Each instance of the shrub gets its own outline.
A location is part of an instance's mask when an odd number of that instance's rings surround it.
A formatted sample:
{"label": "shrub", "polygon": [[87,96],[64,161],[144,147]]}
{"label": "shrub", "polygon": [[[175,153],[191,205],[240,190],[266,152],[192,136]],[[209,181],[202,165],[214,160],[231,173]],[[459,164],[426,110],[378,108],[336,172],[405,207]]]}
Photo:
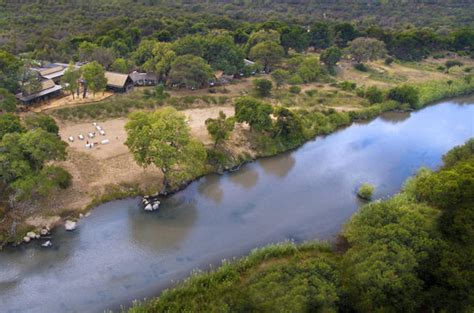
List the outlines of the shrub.
{"label": "shrub", "polygon": [[369,70],[367,66],[366,66],[362,63],[358,63],[354,65],[354,67],[355,69],[360,71],[363,72],[368,72],[368,70]]}
{"label": "shrub", "polygon": [[290,93],[295,94],[299,94],[301,92],[301,88],[298,86],[290,86],[289,91]]}
{"label": "shrub", "polygon": [[375,187],[372,185],[368,183],[363,183],[359,188],[357,193],[358,197],[364,200],[371,200]]}
{"label": "shrub", "polygon": [[447,71],[452,67],[457,66],[462,66],[463,64],[463,63],[457,60],[449,60],[445,62],[445,66]]}
{"label": "shrub", "polygon": [[440,59],[445,58],[445,54],[441,53],[437,53],[433,55],[433,58],[436,59]]}
{"label": "shrub", "polygon": [[387,65],[391,65],[394,61],[395,60],[391,57],[387,57],[384,61],[385,64]]}
{"label": "shrub", "polygon": [[367,98],[371,104],[380,103],[384,100],[384,96],[382,90],[381,90],[375,86],[370,86],[365,92],[365,98]]}
{"label": "shrub", "polygon": [[414,109],[418,108],[419,102],[419,90],[414,87],[407,85],[403,85],[391,89],[388,94],[388,98],[397,101],[401,103],[407,103],[411,106],[410,107]]}
{"label": "shrub", "polygon": [[338,85],[341,89],[347,91],[351,91],[355,90],[357,86],[355,82],[345,81],[343,81],[338,84]]}
{"label": "shrub", "polygon": [[296,74],[292,76],[288,79],[288,83],[292,85],[294,85],[303,84],[304,82],[302,78],[297,74]]}
{"label": "shrub", "polygon": [[255,79],[253,82],[254,89],[257,95],[261,97],[266,97],[270,95],[271,93],[272,87],[272,83],[270,80],[266,79]]}

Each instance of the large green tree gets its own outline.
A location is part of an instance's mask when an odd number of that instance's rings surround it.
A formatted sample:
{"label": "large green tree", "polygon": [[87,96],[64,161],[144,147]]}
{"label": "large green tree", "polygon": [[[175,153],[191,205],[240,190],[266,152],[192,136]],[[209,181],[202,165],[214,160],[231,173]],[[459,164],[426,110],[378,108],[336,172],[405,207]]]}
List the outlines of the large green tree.
{"label": "large green tree", "polygon": [[169,79],[172,84],[177,84],[191,89],[203,87],[207,85],[209,80],[213,77],[213,73],[210,65],[203,59],[199,57],[192,55],[184,55],[176,58],[171,65],[171,69],[169,75]]}
{"label": "large green tree", "polygon": [[243,97],[236,100],[235,105],[235,115],[236,121],[241,123],[245,122],[249,124],[252,130],[259,132],[267,131],[271,130],[272,126],[272,120],[271,115],[273,111],[272,106],[268,104],[261,102],[256,99],[249,97]]}
{"label": "large green tree", "polygon": [[138,164],[145,167],[153,164],[160,169],[164,173],[163,191],[165,194],[169,186],[174,187],[182,181],[200,175],[204,171],[206,156],[206,152],[202,144],[191,138],[189,126],[186,124],[185,116],[174,109],[167,107],[156,111],[152,113],[144,112],[135,112],[131,114],[125,128],[128,136],[125,144],[128,146]]}
{"label": "large green tree", "polygon": [[373,38],[360,37],[355,39],[349,43],[349,51],[352,57],[356,62],[361,63],[376,60],[385,56],[386,52],[385,45],[383,42]]}
{"label": "large green tree", "polygon": [[81,68],[83,78],[84,78],[87,88],[91,90],[95,97],[95,93],[105,90],[107,84],[107,80],[105,76],[105,72],[103,66],[97,62],[93,61],[85,65]]}
{"label": "large green tree", "polygon": [[6,89],[2,88],[0,88],[0,113],[10,112],[14,112],[16,110],[16,106],[17,100],[15,96]]}
{"label": "large green tree", "polygon": [[284,53],[283,47],[275,41],[265,41],[257,44],[251,48],[249,55],[251,59],[256,61],[262,65],[265,72],[270,72],[273,66],[280,62],[281,58],[283,57]]}
{"label": "large green tree", "polygon": [[4,88],[13,93],[15,93],[19,87],[20,75],[20,70],[22,67],[21,61],[11,54],[3,50],[0,50],[0,88]]}
{"label": "large green tree", "polygon": [[63,89],[67,91],[74,97],[75,92],[77,92],[79,85],[79,80],[81,76],[81,70],[75,68],[73,63],[71,62],[68,66],[64,73],[64,74],[61,78],[61,85]]}
{"label": "large green tree", "polygon": [[312,25],[311,26],[309,33],[310,42],[309,42],[311,46],[315,47],[317,49],[325,49],[330,46],[331,42],[331,31],[328,24],[321,22],[317,22]]}

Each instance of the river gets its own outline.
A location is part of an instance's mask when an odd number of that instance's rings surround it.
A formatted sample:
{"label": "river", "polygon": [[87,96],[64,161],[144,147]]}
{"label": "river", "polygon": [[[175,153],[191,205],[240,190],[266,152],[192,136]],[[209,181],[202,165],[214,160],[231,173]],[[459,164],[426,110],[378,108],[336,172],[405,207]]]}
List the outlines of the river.
{"label": "river", "polygon": [[15,248],[9,247],[0,252],[0,311],[5,313],[22,312],[102,312],[108,308],[116,309],[134,299],[154,295],[177,279],[181,279],[197,268],[208,269],[210,264],[216,265],[224,258],[238,257],[249,252],[252,248],[286,240],[302,241],[312,239],[331,240],[360,205],[355,193],[360,183],[369,182],[376,186],[375,198],[383,198],[398,192],[406,178],[414,174],[420,166],[435,168],[440,165],[442,155],[474,135],[474,96],[440,103],[412,113],[388,113],[370,122],[358,123],[327,136],[317,138],[294,151],[247,164],[237,172],[204,177],[164,201],[159,212],[148,213],[138,208],[139,198],[110,202],[95,208],[90,216],[81,220],[76,231],[69,233],[60,228],[53,233],[53,248],[42,248],[39,241]]}

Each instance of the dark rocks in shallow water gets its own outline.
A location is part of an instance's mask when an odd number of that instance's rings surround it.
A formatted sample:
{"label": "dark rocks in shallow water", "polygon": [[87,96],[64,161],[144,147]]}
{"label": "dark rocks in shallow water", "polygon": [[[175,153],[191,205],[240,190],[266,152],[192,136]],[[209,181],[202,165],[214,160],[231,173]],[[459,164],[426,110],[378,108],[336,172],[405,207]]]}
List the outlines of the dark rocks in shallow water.
{"label": "dark rocks in shallow water", "polygon": [[142,200],[142,204],[145,211],[155,211],[159,209],[160,203],[160,202],[156,196],[145,196]]}

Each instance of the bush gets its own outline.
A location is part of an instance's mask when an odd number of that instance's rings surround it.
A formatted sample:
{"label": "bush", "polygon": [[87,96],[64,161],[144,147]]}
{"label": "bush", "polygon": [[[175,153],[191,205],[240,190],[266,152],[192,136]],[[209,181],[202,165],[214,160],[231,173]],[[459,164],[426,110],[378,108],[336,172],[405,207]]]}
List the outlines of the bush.
{"label": "bush", "polygon": [[445,54],[441,53],[437,53],[433,55],[433,58],[436,59],[440,59],[445,58]]}
{"label": "bush", "polygon": [[298,86],[290,86],[289,91],[290,93],[295,94],[299,94],[301,92],[301,88]]}
{"label": "bush", "polygon": [[72,178],[71,174],[61,167],[51,166],[44,169],[44,173],[51,181],[54,185],[58,186],[62,189],[66,189],[70,186],[72,182]]}
{"label": "bush", "polygon": [[360,71],[363,72],[368,72],[368,70],[369,70],[367,66],[366,66],[362,63],[358,63],[354,65],[354,67],[355,69]]}
{"label": "bush", "polygon": [[384,96],[382,91],[378,88],[375,86],[370,86],[365,92],[365,98],[367,98],[371,104],[380,103],[384,100]]}
{"label": "bush", "polygon": [[391,89],[388,94],[389,99],[397,101],[401,103],[407,103],[409,104],[411,108],[415,109],[419,108],[419,100],[420,96],[419,95],[419,91],[417,88],[407,85],[403,85]]}
{"label": "bush", "polygon": [[292,85],[296,85],[303,84],[304,82],[302,78],[297,74],[296,74],[292,76],[288,79],[288,83]]}
{"label": "bush", "polygon": [[338,85],[341,89],[347,91],[351,91],[355,90],[357,86],[355,82],[345,81],[343,81],[338,84]]}
{"label": "bush", "polygon": [[387,65],[391,65],[394,61],[395,60],[391,57],[387,57],[384,61],[385,64]]}
{"label": "bush", "polygon": [[357,193],[358,197],[364,200],[371,200],[375,187],[372,185],[368,183],[363,183],[359,188]]}
{"label": "bush", "polygon": [[255,79],[253,82],[254,89],[257,95],[261,97],[266,97],[270,95],[271,94],[272,86],[273,86],[271,81],[267,79]]}
{"label": "bush", "polygon": [[457,60],[449,60],[445,62],[445,66],[447,71],[452,67],[457,66],[462,66],[463,64],[463,63]]}

